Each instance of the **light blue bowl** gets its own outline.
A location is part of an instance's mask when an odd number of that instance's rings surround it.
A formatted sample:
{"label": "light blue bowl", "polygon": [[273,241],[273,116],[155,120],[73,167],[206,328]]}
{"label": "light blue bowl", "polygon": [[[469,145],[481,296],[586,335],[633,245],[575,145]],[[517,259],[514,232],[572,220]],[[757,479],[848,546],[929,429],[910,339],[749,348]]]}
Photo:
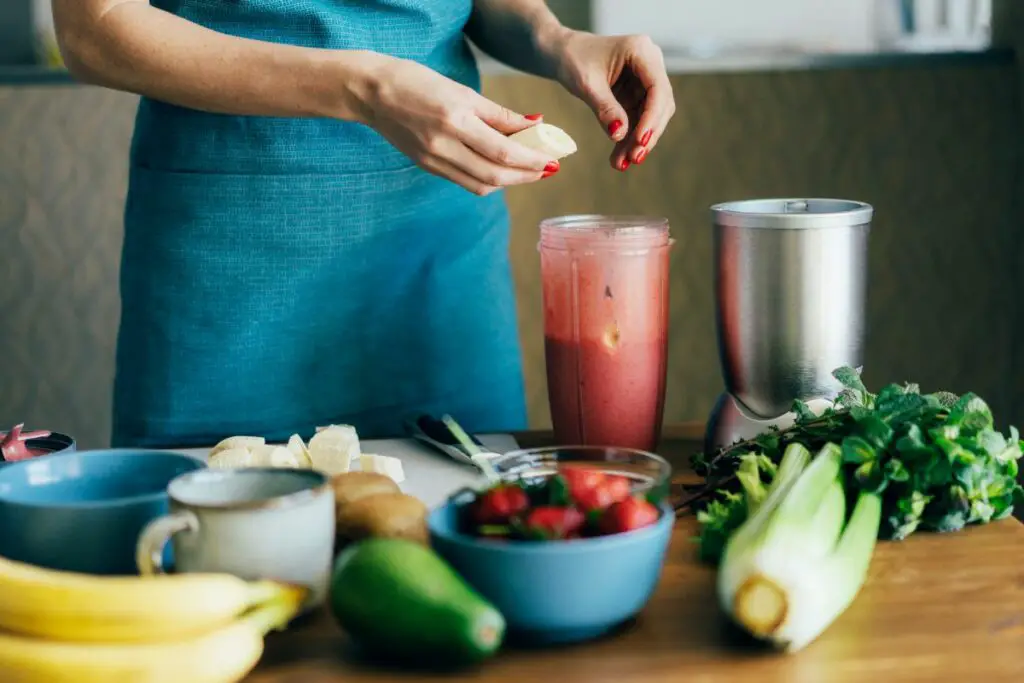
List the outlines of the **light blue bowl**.
{"label": "light blue bowl", "polygon": [[662,515],[656,524],[636,531],[601,537],[544,542],[484,540],[459,532],[458,502],[450,502],[432,511],[428,520],[432,546],[472,586],[504,615],[510,635],[522,640],[540,644],[561,644],[588,640],[605,634],[638,614],[649,600],[659,580],[675,518],[669,506],[662,506]]}
{"label": "light blue bowl", "polygon": [[117,449],[63,453],[11,463],[0,469],[0,556],[54,569],[87,573],[123,575],[136,574],[135,546],[142,529],[149,521],[168,512],[169,502],[165,487],[178,475],[205,467],[203,460],[183,454],[149,450]]}

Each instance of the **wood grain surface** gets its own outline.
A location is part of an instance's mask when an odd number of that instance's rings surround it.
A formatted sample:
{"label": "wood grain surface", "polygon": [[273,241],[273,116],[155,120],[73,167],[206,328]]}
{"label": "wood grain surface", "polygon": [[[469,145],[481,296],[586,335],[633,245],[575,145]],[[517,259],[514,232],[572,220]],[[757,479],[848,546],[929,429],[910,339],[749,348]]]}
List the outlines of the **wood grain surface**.
{"label": "wood grain surface", "polygon": [[[603,640],[565,648],[534,650],[508,649],[478,668],[453,674],[382,669],[361,661],[344,635],[324,612],[268,638],[264,660],[248,681],[252,683],[370,683],[401,680],[413,683],[448,680],[473,680],[497,683],[524,683],[550,680],[559,683],[674,683],[747,682],[840,683],[845,682],[914,683],[1019,681],[1024,674],[1024,525],[1013,519],[948,535],[919,534],[902,543],[881,543],[874,556],[868,581],[855,602],[824,635],[799,654],[779,655],[748,642],[731,628],[715,602],[714,571],[696,562],[692,540],[697,525],[691,516],[678,520],[658,590],[639,618]],[[661,451],[680,469],[679,484],[693,478],[683,468],[687,455],[698,448],[699,424],[672,428]],[[546,434],[520,435],[523,445],[544,443]]]}

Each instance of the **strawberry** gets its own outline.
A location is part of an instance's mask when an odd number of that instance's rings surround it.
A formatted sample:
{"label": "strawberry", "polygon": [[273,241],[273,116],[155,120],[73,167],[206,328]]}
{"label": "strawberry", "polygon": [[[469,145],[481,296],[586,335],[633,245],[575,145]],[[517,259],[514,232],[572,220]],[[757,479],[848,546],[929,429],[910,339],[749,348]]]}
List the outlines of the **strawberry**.
{"label": "strawberry", "polygon": [[526,517],[523,523],[523,533],[528,538],[539,540],[556,540],[574,537],[578,534],[584,523],[584,514],[574,507],[566,506],[539,506],[532,509]]}
{"label": "strawberry", "polygon": [[583,496],[589,491],[597,487],[603,483],[605,479],[605,475],[602,471],[577,465],[566,465],[561,468],[559,473],[565,481],[568,487],[569,492],[573,499],[578,499]]}
{"label": "strawberry", "polygon": [[596,487],[582,491],[574,499],[579,508],[586,512],[597,511],[603,510],[616,502],[612,492],[606,485],[602,484]]}
{"label": "strawberry", "polygon": [[609,535],[631,531],[652,525],[659,519],[659,509],[643,498],[633,496],[615,503],[608,507],[601,516],[599,523],[600,532],[604,535]]}
{"label": "strawberry", "polygon": [[603,485],[607,490],[607,495],[612,498],[614,502],[619,502],[629,497],[631,492],[630,481],[626,477],[617,475],[608,475]]}
{"label": "strawberry", "polygon": [[525,511],[529,506],[529,500],[525,491],[516,484],[499,484],[481,495],[472,507],[471,513],[473,521],[479,525],[494,526],[507,525],[512,519]]}
{"label": "strawberry", "polygon": [[621,501],[629,497],[630,493],[630,485],[628,480],[624,477],[612,475],[604,477],[602,481],[592,488],[582,490],[574,499],[579,507],[587,512],[604,510],[614,503]]}

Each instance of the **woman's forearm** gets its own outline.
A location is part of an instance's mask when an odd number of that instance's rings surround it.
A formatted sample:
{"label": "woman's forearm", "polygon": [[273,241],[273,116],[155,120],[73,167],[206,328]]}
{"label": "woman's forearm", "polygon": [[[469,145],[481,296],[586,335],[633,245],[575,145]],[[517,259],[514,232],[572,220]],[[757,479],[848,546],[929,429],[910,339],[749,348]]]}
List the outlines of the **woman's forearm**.
{"label": "woman's forearm", "polygon": [[555,78],[557,69],[554,56],[558,47],[572,31],[563,26],[543,0],[474,0],[471,18],[466,28],[466,34],[477,46],[493,58],[521,71],[548,78]]}
{"label": "woman's forearm", "polygon": [[86,82],[142,95],[184,107],[216,113],[261,116],[329,117],[355,121],[366,120],[361,104],[372,85],[376,69],[386,57],[369,53],[312,49],[239,38],[221,34],[150,6],[145,0],[54,0],[54,12],[58,36],[67,67],[75,76]]}

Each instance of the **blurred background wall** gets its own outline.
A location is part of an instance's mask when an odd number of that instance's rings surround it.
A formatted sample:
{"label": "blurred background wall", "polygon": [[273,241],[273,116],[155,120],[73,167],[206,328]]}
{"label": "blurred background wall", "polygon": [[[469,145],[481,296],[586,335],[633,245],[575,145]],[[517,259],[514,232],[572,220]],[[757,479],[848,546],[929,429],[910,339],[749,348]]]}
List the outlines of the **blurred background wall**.
{"label": "blurred background wall", "polygon": [[[833,196],[868,201],[877,207],[870,257],[866,379],[871,384],[912,379],[927,389],[974,390],[989,400],[999,417],[1024,424],[1024,361],[1019,341],[1024,322],[1019,161],[1022,145],[1021,72],[1007,37],[994,48],[973,46],[974,35],[920,39],[911,47],[895,45],[910,39],[891,26],[857,48],[840,40],[812,41],[801,49],[799,35],[779,43],[729,34],[705,16],[707,41],[687,47],[685,41],[665,46],[679,108],[673,126],[646,163],[623,174],[608,168],[608,142],[587,110],[553,84],[485,65],[487,95],[521,111],[538,111],[576,136],[582,149],[553,179],[508,193],[515,229],[513,246],[532,424],[547,425],[535,224],[544,217],[569,213],[642,213],[668,216],[677,242],[673,255],[671,347],[666,421],[704,420],[721,388],[713,327],[710,230],[707,207],[717,201],[779,195]],[[60,72],[29,65],[34,58],[32,37],[22,41],[29,54],[0,67],[0,263],[0,427],[19,421],[72,433],[87,447],[107,444],[115,332],[119,312],[117,279],[127,155],[136,98],[68,82]],[[575,27],[602,23],[604,32],[643,30],[643,25],[617,20],[607,4],[567,0],[550,3]],[[4,55],[16,13],[4,1],[0,10],[0,56]],[[664,32],[667,19],[653,10],[631,13]],[[996,3],[997,36],[1016,35],[997,24],[1010,16]],[[875,4],[859,0],[870,13],[863,25],[880,25]]]}

